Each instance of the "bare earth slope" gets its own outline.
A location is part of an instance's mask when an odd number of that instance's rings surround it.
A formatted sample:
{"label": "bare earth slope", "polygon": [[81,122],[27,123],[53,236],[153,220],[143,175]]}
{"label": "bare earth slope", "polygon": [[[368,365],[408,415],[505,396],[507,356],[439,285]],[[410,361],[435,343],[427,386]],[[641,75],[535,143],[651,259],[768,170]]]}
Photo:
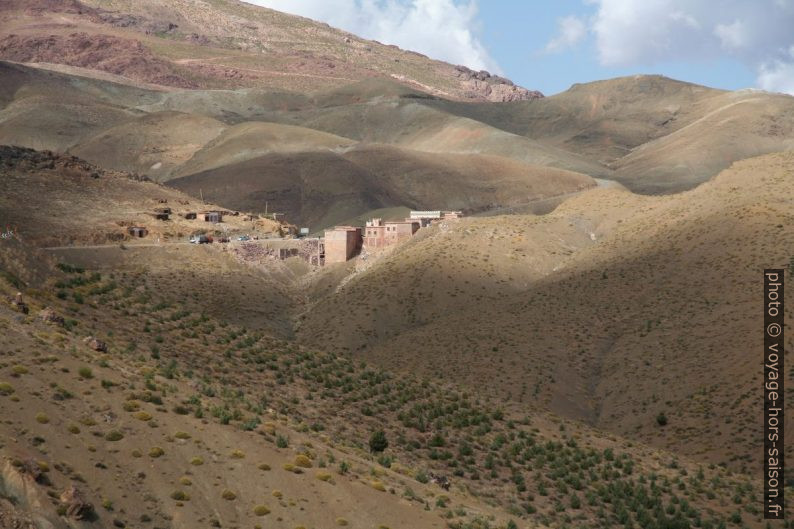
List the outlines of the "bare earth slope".
{"label": "bare earth slope", "polygon": [[264,211],[269,203],[292,222],[311,223],[314,230],[381,207],[444,207],[477,211],[493,206],[511,206],[539,198],[571,193],[596,184],[585,172],[602,175],[610,170],[570,153],[477,122],[413,103],[417,97],[429,97],[391,82],[361,83],[311,96],[257,90],[165,92],[4,63],[0,70],[8,74],[0,83],[0,92],[6,103],[0,111],[0,137],[5,143],[42,149],[65,150],[102,167],[142,174],[162,183],[180,177],[173,185],[231,208]]}
{"label": "bare earth slope", "polygon": [[[426,375],[386,371],[364,361],[283,340],[293,312],[311,305],[306,295],[335,284],[326,280],[346,267],[332,267],[294,282],[279,260],[252,266],[237,261],[220,245],[119,245],[40,249],[50,231],[100,233],[118,211],[134,211],[163,198],[180,205],[189,200],[175,190],[97,169],[72,157],[3,147],[2,175],[11,195],[2,204],[2,217],[20,228],[0,242],[0,519],[12,527],[153,527],[187,529],[198,527],[385,527],[506,529],[516,527],[717,527],[729,523],[760,529],[760,487],[752,477],[614,435],[538,409],[550,391],[541,386],[532,406],[485,391],[482,379],[496,386],[487,367],[471,360],[468,369],[483,374],[477,389],[447,365]],[[495,319],[485,328],[483,318],[491,310],[504,316],[525,298],[506,296],[470,311],[450,354],[461,354],[493,330],[511,342],[508,326],[522,328],[521,320]],[[612,208],[590,218],[606,246],[633,241],[632,224],[620,228],[612,211],[632,195],[581,194],[575,201],[605,200]],[[491,238],[484,225],[496,228],[505,219],[493,218],[425,234],[392,257],[400,268],[413,250],[445,233],[455,242],[462,228],[475,238]],[[675,201],[630,198],[625,205],[647,213],[648,230],[663,231],[658,214]],[[777,188],[790,160],[779,156],[762,162],[770,177],[758,187],[773,187],[779,202],[791,199]],[[531,240],[551,250],[561,247],[557,237],[572,223],[566,212],[548,223],[560,229],[532,233]],[[515,269],[530,269],[540,284],[558,257],[537,250],[538,262],[519,258]],[[521,370],[512,363],[510,343],[498,342],[489,363],[503,366],[508,378]],[[399,294],[376,289],[389,310],[398,319]],[[439,249],[466,268],[469,256],[439,242]],[[370,439],[380,429],[389,443],[381,453],[372,453]],[[438,282],[434,291],[443,296],[450,279],[416,266]],[[423,364],[409,354],[432,343],[433,336],[403,351],[405,361]],[[501,267],[489,286],[496,292],[509,277]],[[496,238],[489,258],[496,264],[505,240]],[[341,290],[359,288],[362,278],[354,275]],[[579,245],[592,239],[574,222]],[[431,474],[444,476],[445,489],[428,480]],[[670,409],[671,429],[684,419]],[[562,273],[571,275],[584,263],[575,261]],[[540,219],[513,218],[528,227]],[[762,192],[763,204],[777,204]],[[448,313],[447,324],[460,324]]]}
{"label": "bare earth slope", "polygon": [[138,81],[180,88],[234,88],[244,86],[307,92],[370,78],[385,78],[440,95],[463,100],[500,101],[543,97],[538,93],[515,86],[509,80],[434,60],[420,54],[360,38],[320,23],[234,0],[215,1],[191,0],[162,1],[158,0],[37,0],[33,2],[9,1],[0,5],[0,58],[20,62],[55,63],[88,68],[119,75]]}
{"label": "bare earth slope", "polygon": [[[739,468],[760,468],[752,424],[756,424],[760,372],[752,354],[758,322],[757,287],[762,267],[786,267],[792,255],[794,210],[792,156],[788,153],[744,160],[694,191],[668,197],[645,198],[615,189],[589,191],[570,199],[552,213],[544,217],[516,216],[470,219],[442,225],[381,258],[370,258],[340,286],[330,292],[304,314],[298,336],[306,343],[321,344],[398,370],[402,366],[461,382],[515,402],[544,407],[647,442]],[[669,418],[669,425],[659,429],[655,417],[663,411]]]}
{"label": "bare earth slope", "polygon": [[193,195],[201,193],[209,199],[235,208],[262,211],[267,203],[271,211],[286,212],[291,220],[316,230],[369,210],[400,205],[421,209],[444,209],[476,211],[498,206],[520,204],[546,197],[583,190],[594,186],[593,180],[583,174],[532,165],[494,156],[469,154],[431,154],[383,145],[368,144],[337,152],[319,151],[268,154],[169,181],[169,185]]}
{"label": "bare earth slope", "polygon": [[749,90],[726,92],[662,77],[641,75],[573,85],[569,90],[544,99],[500,105],[461,104],[437,100],[424,103],[573,152],[614,169],[612,177],[636,192],[651,194],[676,192],[689,189],[707,180],[735,161],[756,155],[793,149],[794,97]]}

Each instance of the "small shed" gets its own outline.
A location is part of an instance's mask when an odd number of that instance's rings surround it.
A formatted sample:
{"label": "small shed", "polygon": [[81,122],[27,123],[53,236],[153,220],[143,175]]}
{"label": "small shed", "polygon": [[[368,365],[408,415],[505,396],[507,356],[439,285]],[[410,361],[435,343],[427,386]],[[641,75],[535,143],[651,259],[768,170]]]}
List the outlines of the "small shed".
{"label": "small shed", "polygon": [[169,220],[170,216],[172,212],[171,208],[155,208],[153,214],[152,214],[156,219],[165,221]]}
{"label": "small shed", "polygon": [[193,220],[197,218],[197,213],[195,212],[188,212],[184,214],[184,218],[187,220]]}
{"label": "small shed", "polygon": [[204,213],[204,222],[218,223],[222,221],[222,213],[217,211],[210,211]]}
{"label": "small shed", "polygon": [[136,238],[140,238],[144,237],[148,234],[148,230],[144,227],[136,226],[129,226],[128,231],[129,235]]}

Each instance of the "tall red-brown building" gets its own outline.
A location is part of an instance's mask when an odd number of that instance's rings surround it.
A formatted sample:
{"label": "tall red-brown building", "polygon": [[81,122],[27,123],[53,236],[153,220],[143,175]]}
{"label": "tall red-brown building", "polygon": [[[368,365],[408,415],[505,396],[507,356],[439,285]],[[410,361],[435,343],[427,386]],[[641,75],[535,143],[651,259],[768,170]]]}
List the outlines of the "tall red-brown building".
{"label": "tall red-brown building", "polygon": [[349,260],[359,253],[362,247],[362,228],[350,226],[337,226],[332,229],[325,230],[324,246],[325,260],[325,264],[345,262]]}
{"label": "tall red-brown building", "polygon": [[404,221],[389,221],[385,222],[379,218],[374,218],[367,222],[364,229],[363,244],[369,249],[376,249],[395,244],[398,242],[412,237],[420,227],[420,222],[412,219],[407,219]]}

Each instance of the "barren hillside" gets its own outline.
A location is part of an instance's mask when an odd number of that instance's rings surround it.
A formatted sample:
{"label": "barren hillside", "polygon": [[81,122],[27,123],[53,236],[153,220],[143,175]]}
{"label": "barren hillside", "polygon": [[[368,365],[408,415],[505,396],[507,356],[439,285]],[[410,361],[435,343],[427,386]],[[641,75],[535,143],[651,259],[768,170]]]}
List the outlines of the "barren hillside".
{"label": "barren hillside", "polygon": [[634,191],[649,194],[671,193],[690,189],[712,177],[735,161],[762,154],[790,150],[794,145],[793,123],[794,97],[749,90],[726,92],[663,77],[639,75],[575,85],[565,92],[540,100],[494,105],[466,104],[437,100],[424,103],[448,112],[478,120],[509,132],[560,148],[605,165],[615,171],[610,176]]}
{"label": "barren hillside", "polygon": [[463,209],[474,212],[493,207],[518,205],[539,198],[569,194],[596,185],[587,172],[600,175],[608,170],[570,153],[486,125],[413,103],[417,93],[389,82],[359,84],[306,97],[258,90],[165,92],[4,63],[0,67],[5,74],[0,86],[4,106],[0,111],[0,141],[10,144],[72,153],[101,167],[140,174],[230,208],[264,212],[268,206],[294,223],[307,223],[316,230],[376,208],[411,207]]}
{"label": "barren hillside", "polygon": [[20,62],[57,64],[91,69],[125,77],[131,80],[177,88],[228,88],[251,87],[279,89],[305,93],[371,78],[388,79],[452,99],[480,101],[504,101],[543,97],[540,93],[516,86],[507,79],[434,60],[418,53],[364,39],[324,24],[234,0],[181,0],[165,2],[161,0],[36,0],[32,2],[13,0],[0,4],[0,59]]}
{"label": "barren hillside", "polygon": [[[523,405],[543,407],[614,432],[737,468],[758,469],[754,430],[760,373],[746,351],[752,350],[759,265],[787,267],[792,255],[793,191],[792,154],[779,154],[742,161],[694,191],[668,197],[642,197],[614,189],[588,191],[570,199],[548,216],[505,216],[443,224],[379,259],[372,255],[344,284],[329,292],[304,314],[298,335],[306,343],[328,347],[396,369],[403,367],[461,382]],[[661,429],[654,420],[660,412],[669,416],[669,425]],[[353,322],[346,328],[338,318]]]}
{"label": "barren hillside", "polygon": [[[304,306],[309,300],[301,299],[341,269],[332,267],[285,292],[279,285],[291,282],[288,275],[277,276],[280,265],[252,267],[233,262],[220,248],[175,245],[53,249],[45,252],[30,245],[36,227],[65,220],[86,208],[75,202],[73,211],[4,204],[3,217],[27,227],[20,237],[0,238],[0,329],[0,399],[4,420],[0,427],[0,520],[20,526],[67,528],[81,523],[100,527],[305,526],[454,528],[573,527],[694,524],[712,528],[728,523],[761,528],[758,485],[747,476],[597,430],[537,409],[471,388],[452,371],[386,371],[359,360],[282,340],[276,322],[290,311],[276,300],[287,295]],[[24,163],[6,164],[4,179],[26,179],[36,186],[15,187],[15,204],[44,191],[59,197],[79,175],[72,174],[54,158],[58,170]],[[139,201],[159,185],[125,180],[138,187],[138,194],[117,183],[105,191],[110,201],[122,194]],[[102,229],[105,213],[81,213],[85,229]],[[485,331],[475,317],[462,333],[473,339]],[[115,176],[104,173],[81,184],[92,190]],[[470,355],[467,366],[487,380],[491,373]],[[472,231],[505,219],[461,223]],[[403,252],[439,237],[432,229]],[[28,160],[54,160],[50,155],[25,152]],[[499,343],[499,356],[510,362],[509,346]],[[372,443],[381,429],[389,446]],[[544,267],[526,265],[543,281]],[[490,320],[503,333],[508,321]],[[342,290],[358,288],[355,275]],[[671,428],[681,420],[670,408]],[[453,256],[466,267],[465,254]],[[773,173],[768,186],[780,180]]]}

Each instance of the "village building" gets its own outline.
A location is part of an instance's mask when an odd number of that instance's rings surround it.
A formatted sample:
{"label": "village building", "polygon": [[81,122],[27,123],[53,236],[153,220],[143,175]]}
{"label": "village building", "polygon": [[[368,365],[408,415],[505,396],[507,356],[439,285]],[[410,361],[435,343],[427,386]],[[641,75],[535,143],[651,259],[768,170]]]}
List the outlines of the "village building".
{"label": "village building", "polygon": [[203,212],[204,222],[218,223],[222,222],[223,216],[222,212],[216,211],[206,211],[208,212]]}
{"label": "village building", "polygon": [[187,212],[184,214],[184,218],[187,220],[195,220],[197,217],[197,213],[195,212]]}
{"label": "village building", "polygon": [[442,211],[411,211],[409,219],[394,221],[385,221],[381,218],[373,218],[365,223],[364,228],[348,226],[337,226],[332,229],[325,230],[324,247],[325,263],[345,262],[358,255],[362,248],[372,251],[397,244],[411,238],[423,227],[445,220],[455,220],[461,217],[461,211]]}
{"label": "village building", "polygon": [[462,215],[461,211],[439,211],[411,211],[409,217],[410,220],[416,220],[421,223],[421,227],[425,227],[429,226],[433,223],[442,220],[458,220]]}
{"label": "village building", "polygon": [[128,234],[133,237],[140,238],[144,237],[148,234],[148,230],[144,227],[138,226],[130,226],[128,229]]}
{"label": "village building", "polygon": [[367,249],[376,249],[395,244],[403,240],[411,238],[420,228],[421,224],[418,220],[407,219],[404,221],[388,221],[384,222],[381,218],[374,218],[367,222],[364,229],[363,244]]}
{"label": "village building", "polygon": [[363,243],[361,227],[345,226],[337,226],[333,228],[325,230],[324,246],[325,260],[325,264],[345,262],[357,255],[360,251]]}
{"label": "village building", "polygon": [[164,207],[162,208],[155,208],[152,214],[156,219],[165,221],[169,220],[170,216],[172,212],[171,208]]}

